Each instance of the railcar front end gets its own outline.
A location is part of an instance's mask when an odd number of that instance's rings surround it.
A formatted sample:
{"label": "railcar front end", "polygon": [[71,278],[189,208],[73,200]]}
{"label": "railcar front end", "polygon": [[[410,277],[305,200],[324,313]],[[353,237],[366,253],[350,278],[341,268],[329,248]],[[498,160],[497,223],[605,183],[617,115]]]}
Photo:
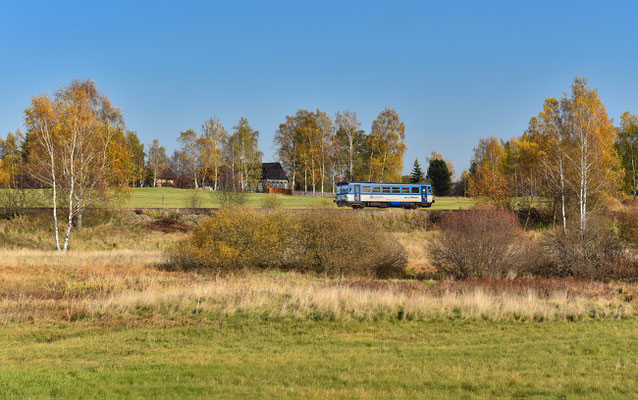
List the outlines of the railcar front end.
{"label": "railcar front end", "polygon": [[425,184],[385,183],[361,182],[346,182],[337,184],[337,191],[335,200],[336,204],[340,207],[348,206],[353,208],[376,207],[382,208],[393,207],[398,207],[410,209],[414,209],[422,207],[430,207],[434,202],[431,185]]}

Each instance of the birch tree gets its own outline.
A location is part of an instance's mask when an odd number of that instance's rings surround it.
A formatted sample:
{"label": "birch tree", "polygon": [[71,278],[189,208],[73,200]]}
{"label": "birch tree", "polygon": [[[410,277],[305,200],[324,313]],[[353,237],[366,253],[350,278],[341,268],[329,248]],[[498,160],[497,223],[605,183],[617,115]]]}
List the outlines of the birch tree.
{"label": "birch tree", "polygon": [[578,203],[579,228],[582,239],[585,235],[588,217],[590,213],[599,209],[606,199],[618,189],[620,178],[620,163],[614,147],[616,132],[607,114],[606,109],[598,95],[597,90],[587,87],[588,82],[586,78],[576,78],[572,84],[570,96],[562,98],[561,105],[566,116],[565,123],[569,132],[569,143],[565,152],[565,156],[573,171],[573,175],[568,175],[567,183],[576,196]]}
{"label": "birch tree", "polygon": [[588,216],[602,207],[607,199],[615,194],[621,179],[620,163],[614,146],[616,132],[609,118],[605,107],[595,89],[590,89],[586,78],[576,78],[569,93],[564,94],[560,100],[549,98],[545,100],[542,111],[530,120],[529,127],[525,134],[526,138],[537,145],[544,167],[544,172],[560,202],[563,233],[567,232],[568,212],[574,211],[578,218],[578,228],[582,238],[586,233]]}
{"label": "birch tree", "polygon": [[201,146],[201,142],[196,132],[192,129],[187,130],[179,133],[178,141],[181,145],[181,154],[184,164],[190,173],[194,183],[195,189],[199,188],[199,179],[202,168],[201,153],[202,155]]}
{"label": "birch tree", "polygon": [[546,98],[541,111],[538,115],[531,118],[527,129],[523,136],[528,141],[536,145],[542,165],[540,172],[547,182],[545,193],[554,199],[554,204],[559,203],[563,233],[567,233],[567,213],[571,192],[567,191],[566,185],[568,172],[565,154],[568,149],[569,137],[570,133],[565,124],[565,113],[557,99],[553,98]]}
{"label": "birch tree", "polygon": [[297,138],[297,133],[295,120],[295,116],[287,116],[285,122],[279,125],[274,137],[274,144],[278,158],[286,172],[291,178],[291,189],[295,191],[296,185],[297,172],[299,167],[299,160],[298,147],[299,141]]}
{"label": "birch tree", "polygon": [[334,125],[328,114],[318,109],[315,112],[317,131],[317,140],[314,144],[317,150],[317,161],[319,170],[320,188],[321,192],[324,193],[324,185],[327,181],[328,175],[327,171],[331,168],[332,156],[332,147],[334,143],[334,139],[333,139],[335,131]]}
{"label": "birch tree", "polygon": [[126,142],[129,153],[131,156],[131,163],[130,167],[131,171],[131,184],[135,186],[143,187],[145,179],[146,168],[145,167],[145,159],[146,155],[144,151],[144,144],[141,143],[135,131],[127,131],[126,136]]}
{"label": "birch tree", "polygon": [[[106,96],[98,90],[94,82],[90,80],[82,81],[75,80],[56,92],[53,99],[46,95],[34,97],[30,106],[25,112],[25,124],[28,128],[29,142],[29,161],[31,174],[44,185],[52,189],[52,200],[56,248],[61,251],[67,251],[74,221],[80,226],[85,208],[98,201],[107,199],[115,187],[126,186],[125,167],[130,160],[123,133],[123,121],[120,110],[114,107]],[[68,215],[62,245],[60,241],[60,225],[58,215],[59,193],[63,196]]]}
{"label": "birch tree", "polygon": [[229,142],[231,149],[230,151],[231,157],[230,161],[233,166],[233,170],[238,174],[240,187],[241,191],[247,191],[250,187],[255,188],[261,176],[261,162],[263,153],[258,149],[259,131],[252,129],[247,119],[242,117],[235,127]]}
{"label": "birch tree", "polygon": [[201,153],[200,157],[209,177],[213,182],[213,189],[217,191],[218,187],[220,169],[223,163],[222,148],[226,140],[228,135],[226,130],[223,126],[218,118],[214,116],[205,121],[202,126],[202,135],[199,139],[201,149]]}
{"label": "birch tree", "polygon": [[9,132],[5,140],[0,139],[0,184],[8,187],[15,188],[17,187],[17,177],[23,157],[20,149],[24,141],[24,135],[19,129],[15,133]]}
{"label": "birch tree", "polygon": [[399,181],[401,176],[401,171],[403,167],[403,158],[406,147],[404,142],[405,138],[405,125],[401,120],[399,115],[394,109],[386,108],[378,116],[373,122],[370,134],[367,138],[367,146],[370,152],[368,160],[369,168],[369,180],[381,182],[393,181]]}
{"label": "birch tree", "polygon": [[153,187],[157,187],[157,181],[158,171],[165,167],[168,162],[168,158],[166,154],[165,147],[160,145],[159,139],[154,139],[149,149],[148,154],[148,165],[151,170],[153,174]]}
{"label": "birch tree", "polygon": [[365,139],[364,131],[360,129],[361,123],[357,118],[357,114],[348,110],[336,113],[335,123],[336,127],[335,142],[337,162],[343,166],[345,171],[344,178],[349,181],[355,181],[355,172],[361,163],[363,156],[363,150]]}

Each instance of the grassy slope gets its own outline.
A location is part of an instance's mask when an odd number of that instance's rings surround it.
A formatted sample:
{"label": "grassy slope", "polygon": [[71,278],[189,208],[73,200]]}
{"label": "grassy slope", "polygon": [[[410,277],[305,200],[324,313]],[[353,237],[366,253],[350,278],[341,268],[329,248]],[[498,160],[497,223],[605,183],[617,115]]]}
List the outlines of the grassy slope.
{"label": "grassy slope", "polygon": [[[193,189],[158,188],[133,188],[129,199],[122,202],[120,207],[133,208],[155,208],[162,207],[162,191],[165,195],[165,207],[172,208],[190,207],[192,197],[195,192],[199,194],[202,207],[217,207],[218,203],[213,192],[205,191],[197,191]],[[291,196],[278,196],[282,203],[282,208],[336,208],[332,197],[323,198],[315,197]],[[461,198],[437,198],[432,208],[435,209],[449,209],[468,208],[474,205],[475,201],[471,199]],[[251,193],[247,194],[249,207],[261,208],[261,204],[266,198],[275,196],[276,195]]]}
{"label": "grassy slope", "polygon": [[369,323],[296,320],[266,320],[243,316],[215,322],[210,326],[160,328],[148,327],[110,329],[72,325],[44,328],[27,325],[0,327],[0,392],[4,399],[33,398],[310,398],[431,398],[442,399],[477,398],[524,398],[528,399],[583,398],[625,399],[634,397],[638,391],[636,379],[638,343],[635,339],[638,321],[599,321],[584,323],[553,322],[524,324],[512,323],[444,321],[424,323],[402,321]]}

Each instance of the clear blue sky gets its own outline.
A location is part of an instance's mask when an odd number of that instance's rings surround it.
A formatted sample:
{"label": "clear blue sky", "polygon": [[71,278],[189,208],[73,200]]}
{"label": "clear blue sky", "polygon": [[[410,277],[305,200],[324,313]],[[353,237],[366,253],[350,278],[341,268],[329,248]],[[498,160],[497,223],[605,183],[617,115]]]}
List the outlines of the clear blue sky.
{"label": "clear blue sky", "polygon": [[179,130],[198,129],[208,116],[217,115],[229,130],[242,115],[261,133],[260,144],[266,162],[275,158],[271,137],[284,117],[300,108],[320,108],[331,114],[344,108],[357,112],[367,132],[379,111],[388,106],[397,109],[406,124],[407,152],[403,169],[408,172],[415,157],[423,160],[434,149],[454,161],[457,171],[466,168],[478,139],[492,134],[505,139],[521,133],[546,96],[561,96],[576,75],[589,77],[591,86],[597,87],[615,121],[624,110],[638,112],[638,2],[536,1],[399,2],[297,1],[220,2],[50,2],[6,1],[0,4],[0,135],[22,127],[22,113],[33,95],[52,92],[74,78],[92,78],[124,113],[128,129],[136,130],[144,143],[157,137],[172,153]]}

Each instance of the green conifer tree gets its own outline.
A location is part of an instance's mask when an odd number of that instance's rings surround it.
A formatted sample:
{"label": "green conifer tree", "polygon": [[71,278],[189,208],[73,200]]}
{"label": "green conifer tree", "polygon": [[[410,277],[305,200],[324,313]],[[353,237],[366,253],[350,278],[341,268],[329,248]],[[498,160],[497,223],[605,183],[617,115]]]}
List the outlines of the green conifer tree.
{"label": "green conifer tree", "polygon": [[420,183],[424,181],[424,174],[417,157],[415,160],[411,174],[410,181],[412,183]]}
{"label": "green conifer tree", "polygon": [[430,162],[427,173],[426,177],[432,182],[432,188],[435,195],[441,196],[445,196],[449,194],[452,185],[451,178],[451,174],[449,170],[445,161],[441,159],[435,159]]}

